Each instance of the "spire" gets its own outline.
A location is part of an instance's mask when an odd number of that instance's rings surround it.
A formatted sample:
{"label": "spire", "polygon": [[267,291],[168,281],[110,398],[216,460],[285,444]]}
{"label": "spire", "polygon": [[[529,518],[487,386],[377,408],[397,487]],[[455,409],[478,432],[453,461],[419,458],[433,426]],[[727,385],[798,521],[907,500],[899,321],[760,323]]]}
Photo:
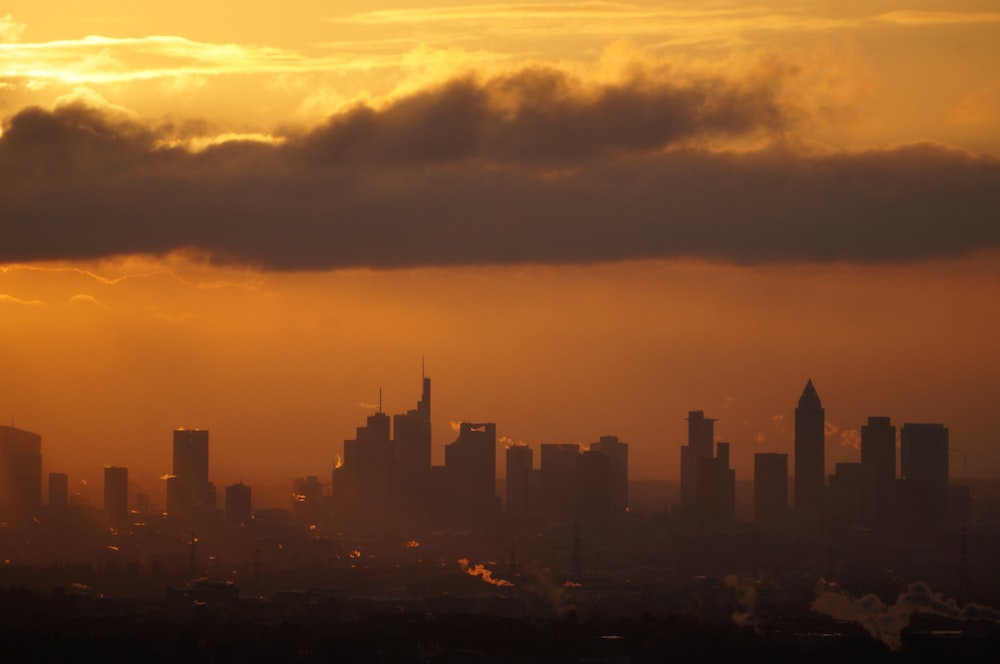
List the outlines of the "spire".
{"label": "spire", "polygon": [[821,407],[821,401],[810,377],[801,395],[798,403],[799,407]]}

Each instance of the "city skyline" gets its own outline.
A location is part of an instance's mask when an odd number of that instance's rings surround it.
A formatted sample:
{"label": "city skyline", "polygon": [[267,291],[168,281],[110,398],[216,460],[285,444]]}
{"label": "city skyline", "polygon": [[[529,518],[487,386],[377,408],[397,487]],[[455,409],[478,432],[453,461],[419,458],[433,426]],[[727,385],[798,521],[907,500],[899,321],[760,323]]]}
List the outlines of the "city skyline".
{"label": "city skyline", "polygon": [[[508,474],[512,451],[526,450],[528,463],[518,462],[514,481],[524,498],[513,511],[525,510],[528,495],[573,511],[577,464],[585,461],[588,453],[599,453],[611,460],[606,472],[608,509],[617,514],[626,510],[629,481],[677,481],[676,515],[710,522],[716,517],[706,516],[706,501],[734,505],[734,479],[757,481],[763,457],[784,457],[786,481],[794,481],[794,492],[785,498],[786,505],[815,516],[825,511],[827,491],[835,492],[838,483],[857,481],[860,500],[870,522],[882,523],[893,508],[896,478],[928,482],[942,501],[952,480],[970,480],[963,462],[960,476],[951,472],[950,452],[949,437],[946,423],[906,422],[898,429],[890,424],[892,417],[870,416],[850,457],[830,463],[831,435],[816,438],[808,431],[822,421],[823,409],[812,380],[808,380],[795,410],[805,437],[800,448],[794,435],[790,453],[749,448],[753,466],[748,474],[739,475],[731,463],[731,443],[714,432],[718,418],[706,418],[703,410],[687,412],[687,445],[679,444],[680,460],[676,477],[634,477],[628,447],[618,436],[601,434],[597,441],[566,443],[543,442],[531,444],[497,436],[495,423],[450,422],[449,431],[456,440],[445,445],[443,462],[427,452],[431,439],[431,378],[423,375],[421,396],[416,408],[390,417],[379,403],[364,425],[357,427],[355,439],[346,439],[332,466],[306,478],[323,492],[336,504],[358,514],[415,514],[443,509],[440,497],[431,488],[447,476],[432,476],[431,470],[447,471],[448,482],[479,513],[508,512],[507,504],[491,506],[501,482],[506,482],[505,497],[512,487]],[[159,477],[159,485],[150,485],[148,478],[128,484],[128,467],[104,466],[104,504],[108,504],[108,473],[124,472],[115,490],[117,504],[128,500],[128,494],[141,494],[172,515],[196,522],[219,507],[223,493],[212,480],[231,477],[224,467],[209,469],[209,429],[173,429],[172,471]],[[25,481],[50,497],[45,504],[65,504],[68,473],[52,471],[43,464],[44,454],[39,455],[41,437],[38,433],[3,426],[11,441],[34,440],[37,476],[0,481],[10,491]],[[561,464],[558,454],[571,451],[569,474],[557,482],[545,477]],[[77,478],[75,499],[88,501],[85,478]],[[488,438],[492,454],[474,450],[481,436]],[[222,480],[227,497],[234,485],[246,486],[242,476],[237,480]],[[272,487],[290,479],[271,475],[262,484]],[[809,467],[808,475],[789,472],[788,459],[797,467]],[[766,460],[768,482],[773,482],[775,459]],[[857,480],[838,477],[852,467],[861,474]],[[539,463],[531,464],[535,447],[539,450]],[[496,482],[487,483],[483,474],[487,469]],[[469,497],[484,490],[486,494],[474,500]]]}
{"label": "city skyline", "polygon": [[346,2],[333,8],[305,0],[231,11],[183,0],[164,8],[107,0],[50,11],[35,2],[13,0],[0,13],[0,369],[0,420],[45,436],[44,468],[98,485],[103,465],[128,465],[131,478],[147,484],[172,470],[161,436],[179,426],[210,428],[217,487],[325,473],[382,388],[386,412],[406,413],[422,355],[438,384],[433,415],[433,463],[441,463],[456,422],[496,422],[498,438],[537,444],[584,442],[611,433],[628,442],[634,478],[678,477],[685,412],[701,409],[715,419],[738,477],[752,476],[755,452],[792,452],[793,399],[811,377],[826,406],[827,470],[854,459],[869,416],[949,426],[952,474],[1000,478],[1000,357],[995,342],[1000,310],[1000,98],[994,63],[1000,58],[1000,14],[989,0],[843,2],[672,2],[503,4],[494,2]]}

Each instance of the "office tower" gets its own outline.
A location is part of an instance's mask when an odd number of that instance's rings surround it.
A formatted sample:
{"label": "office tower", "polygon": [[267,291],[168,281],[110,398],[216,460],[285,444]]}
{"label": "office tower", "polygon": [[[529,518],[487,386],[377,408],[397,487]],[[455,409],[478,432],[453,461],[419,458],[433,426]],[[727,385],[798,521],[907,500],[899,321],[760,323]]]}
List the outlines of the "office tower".
{"label": "office tower", "polygon": [[215,489],[208,481],[209,437],[209,430],[179,428],[173,432],[173,468],[172,475],[167,482],[167,512],[171,517],[188,518],[215,508]]}
{"label": "office tower", "polygon": [[0,425],[0,511],[5,513],[14,525],[23,526],[31,522],[39,510],[41,503],[41,435],[8,426]]}
{"label": "office tower", "polygon": [[506,511],[509,516],[523,518],[529,514],[532,500],[531,489],[531,481],[533,466],[533,450],[526,445],[512,445],[506,449]]}
{"label": "office tower", "polygon": [[315,525],[323,518],[323,487],[316,475],[293,479],[292,492],[292,511],[294,520],[298,523],[306,525]]}
{"label": "office tower", "polygon": [[720,442],[717,446],[717,453],[715,457],[700,457],[696,459],[695,494],[694,510],[699,524],[704,525],[729,523],[735,520],[735,471],[729,467],[729,442]]}
{"label": "office tower", "polygon": [[611,487],[611,510],[613,516],[620,516],[628,510],[628,445],[620,441],[617,436],[601,436],[598,443],[593,443],[589,446],[590,450],[604,453],[610,457]]}
{"label": "office tower", "polygon": [[810,379],[800,397],[795,413],[794,444],[795,456],[794,460],[795,472],[794,484],[796,509],[807,510],[817,513],[822,511],[824,499],[825,474],[825,413],[818,395]]}
{"label": "office tower", "polygon": [[754,457],[754,521],[759,524],[772,525],[780,524],[787,517],[788,501],[788,455],[780,453],[756,453]]}
{"label": "office tower", "polygon": [[563,522],[570,522],[575,519],[576,505],[577,462],[580,455],[580,446],[576,444],[555,444],[549,443],[540,445],[540,506],[542,511],[548,518]]}
{"label": "office tower", "polygon": [[394,416],[393,421],[396,461],[400,469],[405,473],[424,473],[429,472],[431,465],[431,419],[430,405],[431,387],[430,378],[424,377],[422,381],[422,394],[416,408]]}
{"label": "office tower", "polygon": [[453,498],[456,516],[465,522],[474,521],[495,515],[497,511],[496,480],[496,425],[492,423],[477,423],[461,422],[459,437],[453,442],[445,446],[445,471]]}
{"label": "office tower", "polygon": [[861,427],[862,502],[861,509],[863,520],[867,526],[884,527],[890,524],[894,513],[894,497],[896,477],[896,427],[892,425],[889,417],[869,417],[867,424]]}
{"label": "office tower", "polygon": [[611,456],[602,452],[590,450],[579,455],[576,466],[576,521],[582,525],[599,526],[607,524],[611,517],[612,489]]}
{"label": "office tower", "polygon": [[49,472],[48,495],[48,504],[50,508],[55,510],[64,509],[68,506],[68,475],[65,473]]}
{"label": "office tower", "polygon": [[714,425],[715,419],[705,418],[703,411],[689,411],[687,420],[688,424],[688,444],[681,447],[681,462],[680,495],[682,506],[693,506],[695,502],[696,490],[696,482],[698,459],[713,458],[714,434]]}
{"label": "office tower", "polygon": [[128,523],[128,468],[110,466],[104,468],[104,511],[107,522],[111,525],[121,527]]}
{"label": "office tower", "polygon": [[252,511],[251,488],[241,482],[226,487],[225,494],[225,519],[228,526],[235,526],[249,524],[252,518]]}
{"label": "office tower", "polygon": [[[901,432],[901,472],[905,482],[905,491],[911,498],[919,496],[931,513],[923,515],[938,521],[947,517],[947,503],[949,476],[948,430],[943,424],[915,423],[904,423]],[[907,509],[901,503],[899,509]]]}

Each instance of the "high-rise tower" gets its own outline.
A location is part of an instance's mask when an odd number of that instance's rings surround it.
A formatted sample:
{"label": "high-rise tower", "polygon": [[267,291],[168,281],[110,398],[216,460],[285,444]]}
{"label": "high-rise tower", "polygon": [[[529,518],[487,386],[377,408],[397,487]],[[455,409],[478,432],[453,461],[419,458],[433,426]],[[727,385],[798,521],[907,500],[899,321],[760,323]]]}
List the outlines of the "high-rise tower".
{"label": "high-rise tower", "polygon": [[207,430],[179,428],[173,432],[173,471],[167,485],[167,513],[173,517],[189,518],[204,510],[215,510],[215,497],[214,486],[208,482],[208,456],[209,434]]}
{"label": "high-rise tower", "polygon": [[682,505],[691,505],[695,504],[697,467],[698,459],[713,458],[714,436],[714,425],[715,419],[704,417],[704,411],[689,411],[687,420],[688,424],[688,445],[681,447],[681,477],[680,496]]}
{"label": "high-rise tower", "polygon": [[818,395],[810,379],[804,389],[795,410],[794,451],[794,475],[795,508],[818,512],[822,510],[824,498],[825,456],[825,412]]}
{"label": "high-rise tower", "polygon": [[868,525],[884,527],[890,524],[894,511],[894,497],[896,477],[896,427],[892,425],[889,417],[869,417],[867,425],[861,426],[862,503],[862,515]]}

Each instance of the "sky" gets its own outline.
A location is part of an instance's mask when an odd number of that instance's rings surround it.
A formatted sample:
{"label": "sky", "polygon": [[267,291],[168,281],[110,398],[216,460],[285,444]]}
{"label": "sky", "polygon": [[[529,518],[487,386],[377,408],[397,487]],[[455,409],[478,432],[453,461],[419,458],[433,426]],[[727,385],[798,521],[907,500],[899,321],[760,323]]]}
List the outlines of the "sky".
{"label": "sky", "polygon": [[126,465],[136,480],[153,484],[169,470],[172,428],[209,428],[215,484],[289,481],[298,474],[328,477],[345,440],[379,402],[390,415],[416,406],[422,367],[433,380],[434,462],[461,421],[495,421],[503,443],[591,442],[611,433],[629,443],[635,479],[676,479],[689,409],[717,418],[717,438],[730,441],[737,478],[750,479],[755,451],[792,452],[793,406],[811,377],[827,410],[827,464],[858,460],[858,432],[868,416],[891,416],[894,422],[942,422],[951,429],[951,476],[1000,477],[1000,350],[1000,12],[993,1],[667,2],[250,2],[242,4],[182,0],[148,7],[118,0],[12,2],[0,6],[0,420],[42,434],[44,469],[99,483],[103,465]]}

